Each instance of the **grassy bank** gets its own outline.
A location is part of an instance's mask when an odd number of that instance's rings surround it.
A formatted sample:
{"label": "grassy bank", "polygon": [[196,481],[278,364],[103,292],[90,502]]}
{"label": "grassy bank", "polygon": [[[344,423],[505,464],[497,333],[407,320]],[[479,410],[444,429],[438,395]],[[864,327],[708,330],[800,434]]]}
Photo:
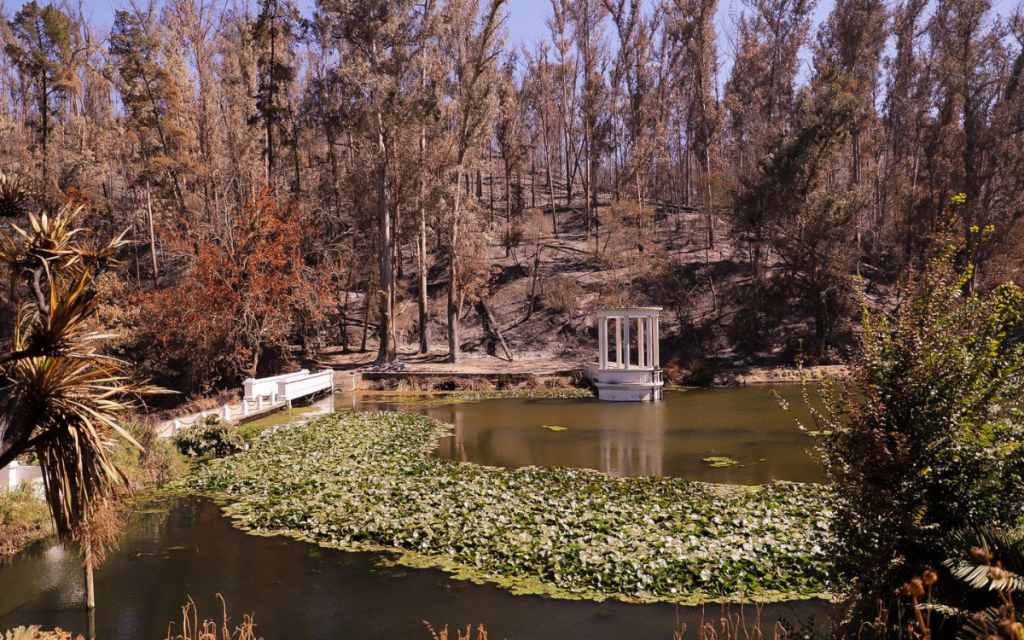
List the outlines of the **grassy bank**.
{"label": "grassy bank", "polygon": [[0,561],[12,556],[31,542],[50,534],[52,527],[49,512],[44,502],[33,494],[32,488],[24,484],[20,489],[11,491],[0,490]]}
{"label": "grassy bank", "polygon": [[357,393],[363,400],[391,404],[411,404],[436,406],[494,399],[516,398],[523,399],[591,399],[595,397],[592,390],[584,388],[567,387],[550,389],[546,388],[531,388],[481,391],[466,390],[450,391],[363,391]]}
{"label": "grassy bank", "polygon": [[423,416],[391,413],[349,413],[319,418],[308,424],[265,437],[249,452],[207,464],[184,483],[190,490],[231,502],[227,510],[241,528],[261,534],[280,533],[330,546],[354,550],[391,549],[399,551],[397,561],[407,565],[440,567],[465,578],[496,583],[520,593],[540,593],[558,596],[690,603],[718,599],[780,600],[813,597],[825,592],[825,559],[820,548],[826,536],[829,516],[825,489],[813,485],[776,484],[751,490],[662,478],[613,478],[597,472],[563,468],[528,468],[512,471],[431,458],[429,453],[449,427]]}
{"label": "grassy bank", "polygon": [[[124,495],[124,507],[127,513],[144,499],[147,493],[183,476],[186,472],[186,461],[175,451],[171,441],[158,439],[149,425],[134,420],[122,424],[143,447],[141,451],[120,438],[111,453],[111,460],[124,473],[131,491],[137,493]],[[30,485],[23,485],[19,490],[7,492],[0,489],[0,560],[10,558],[32,543],[53,533],[52,521],[47,506],[40,496],[35,495]]]}

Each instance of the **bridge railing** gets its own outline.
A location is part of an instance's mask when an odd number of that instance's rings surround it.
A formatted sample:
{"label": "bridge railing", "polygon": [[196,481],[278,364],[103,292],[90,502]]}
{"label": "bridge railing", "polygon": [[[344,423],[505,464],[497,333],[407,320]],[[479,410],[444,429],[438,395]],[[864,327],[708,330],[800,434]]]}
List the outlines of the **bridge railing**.
{"label": "bridge railing", "polygon": [[334,372],[330,369],[325,369],[319,372],[313,373],[300,378],[289,377],[278,381],[276,393],[278,401],[285,401],[290,402],[297,399],[320,392],[333,389]]}
{"label": "bridge railing", "polygon": [[203,411],[191,418],[177,418],[170,421],[161,433],[167,432],[163,437],[178,435],[182,428],[194,426],[213,414],[225,422],[246,417],[283,403],[290,403],[295,400],[324,391],[334,391],[334,371],[330,369],[312,373],[305,369],[298,372],[261,379],[248,379],[244,381],[244,396],[239,404],[233,405],[226,403],[214,411]]}
{"label": "bridge railing", "polygon": [[243,398],[246,400],[255,401],[257,397],[266,396],[270,396],[276,392],[278,387],[279,382],[293,378],[300,378],[310,375],[309,369],[303,369],[297,372],[287,374],[283,374],[260,379],[249,378],[244,381],[244,389]]}

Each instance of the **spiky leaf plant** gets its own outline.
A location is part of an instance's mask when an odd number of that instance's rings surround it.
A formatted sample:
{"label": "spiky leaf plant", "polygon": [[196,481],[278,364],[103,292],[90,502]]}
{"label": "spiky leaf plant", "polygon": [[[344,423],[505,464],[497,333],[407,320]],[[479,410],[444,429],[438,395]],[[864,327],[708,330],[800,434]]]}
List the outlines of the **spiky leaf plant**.
{"label": "spiky leaf plant", "polygon": [[900,594],[911,600],[909,611],[905,611],[906,618],[897,637],[915,640],[1022,640],[1024,636],[1024,622],[1013,598],[1024,591],[1024,581],[1015,570],[1024,565],[1024,532],[1007,530],[989,526],[963,528],[950,535],[946,545],[951,556],[942,563],[946,573],[942,578],[934,571],[926,571],[900,588]]}
{"label": "spiky leaf plant", "polygon": [[32,428],[28,443],[37,453],[42,463],[47,497],[58,532],[65,536],[74,534],[77,524],[86,521],[125,481],[124,475],[113,465],[108,454],[111,438],[120,437],[137,446],[141,446],[117,423],[117,416],[129,408],[130,395],[149,393],[154,389],[127,380],[120,362],[97,353],[95,346],[104,335],[89,331],[83,325],[96,311],[96,298],[85,290],[89,278],[84,273],[64,297],[52,292],[49,312],[23,314],[21,325],[15,333],[11,351],[43,354],[12,361],[0,369],[8,381],[7,422]]}
{"label": "spiky leaf plant", "polygon": [[[949,570],[953,577],[974,589],[1015,593],[1024,592],[1024,576],[1014,572],[1024,570],[1024,532],[1012,532],[992,527],[981,528],[961,530],[951,537],[951,547],[958,553],[943,563],[945,568]],[[997,564],[993,565],[994,558],[998,560]]]}
{"label": "spiky leaf plant", "polygon": [[0,171],[0,217],[7,218],[17,217],[26,213],[27,199],[27,193],[16,179],[11,179]]}
{"label": "spiky leaf plant", "polygon": [[[27,451],[34,450],[41,460],[47,499],[58,533],[64,539],[89,540],[90,553],[103,553],[90,526],[103,518],[118,490],[126,485],[125,475],[116,468],[109,455],[111,444],[118,438],[140,446],[118,423],[118,416],[131,406],[131,398],[159,390],[128,380],[122,363],[99,352],[99,341],[107,336],[92,327],[98,304],[93,286],[95,267],[114,259],[118,250],[126,244],[123,234],[97,247],[84,244],[85,229],[77,225],[81,208],[64,206],[51,213],[28,214],[29,224],[25,230],[11,224],[13,232],[0,239],[0,259],[12,270],[12,291],[17,301],[22,290],[31,291],[27,300],[19,301],[19,316],[8,352],[0,357],[0,467]],[[10,211],[22,206],[17,185],[4,178],[3,184],[11,188],[0,192],[0,207]]]}

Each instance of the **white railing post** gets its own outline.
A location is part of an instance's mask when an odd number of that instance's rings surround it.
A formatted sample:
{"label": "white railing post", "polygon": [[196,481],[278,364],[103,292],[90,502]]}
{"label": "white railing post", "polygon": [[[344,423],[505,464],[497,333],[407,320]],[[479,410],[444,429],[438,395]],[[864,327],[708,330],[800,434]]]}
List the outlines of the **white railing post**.
{"label": "white railing post", "polygon": [[257,381],[253,378],[249,378],[244,380],[243,384],[244,390],[243,394],[243,398],[252,398],[254,394],[254,385]]}
{"label": "white railing post", "polygon": [[222,419],[226,422],[230,420],[231,410],[229,404],[225,403],[222,408]]}
{"label": "white railing post", "polygon": [[243,398],[242,403],[241,411],[243,417],[249,415],[249,401],[245,398]]}
{"label": "white railing post", "polygon": [[18,461],[12,461],[8,469],[7,485],[9,490],[13,490],[17,489],[19,484],[18,479],[18,468],[19,464]]}
{"label": "white railing post", "polygon": [[173,422],[173,435],[178,435],[181,429],[181,420],[176,418]]}
{"label": "white railing post", "polygon": [[263,396],[259,394],[256,398],[256,407],[257,411],[262,411],[263,407]]}

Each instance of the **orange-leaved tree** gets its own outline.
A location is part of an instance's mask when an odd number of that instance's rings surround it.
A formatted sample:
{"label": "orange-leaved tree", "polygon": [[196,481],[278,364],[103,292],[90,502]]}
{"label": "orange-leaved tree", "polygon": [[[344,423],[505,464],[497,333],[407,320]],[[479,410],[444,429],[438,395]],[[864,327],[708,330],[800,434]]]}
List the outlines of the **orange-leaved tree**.
{"label": "orange-leaved tree", "polygon": [[168,244],[177,254],[186,256],[189,266],[178,282],[164,289],[141,295],[140,343],[148,350],[148,367],[173,379],[185,390],[199,390],[257,373],[263,356],[273,349],[282,350],[292,335],[297,301],[309,298],[302,292],[313,285],[304,266],[301,218],[294,211],[278,207],[270,189],[265,189],[241,210],[231,213],[228,227],[219,236],[201,236],[195,231],[170,237]]}

